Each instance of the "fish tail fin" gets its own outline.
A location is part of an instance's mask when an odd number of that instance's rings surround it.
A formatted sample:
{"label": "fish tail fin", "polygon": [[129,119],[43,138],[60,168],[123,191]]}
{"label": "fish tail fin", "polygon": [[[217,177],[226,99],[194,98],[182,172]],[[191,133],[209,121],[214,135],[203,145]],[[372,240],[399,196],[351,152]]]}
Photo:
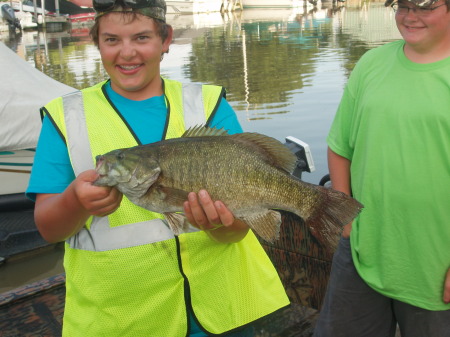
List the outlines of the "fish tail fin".
{"label": "fish tail fin", "polygon": [[333,252],[336,248],[342,232],[343,226],[349,223],[359,214],[363,207],[363,205],[355,199],[339,191],[320,186],[316,186],[321,195],[321,200],[310,216],[304,220],[311,233],[326,247]]}

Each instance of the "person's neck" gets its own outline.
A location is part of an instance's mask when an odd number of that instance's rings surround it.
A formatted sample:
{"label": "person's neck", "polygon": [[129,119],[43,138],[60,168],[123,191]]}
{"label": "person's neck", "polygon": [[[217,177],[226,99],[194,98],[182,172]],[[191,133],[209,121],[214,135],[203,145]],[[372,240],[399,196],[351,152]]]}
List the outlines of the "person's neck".
{"label": "person's neck", "polygon": [[405,56],[411,61],[416,63],[425,64],[430,63],[437,62],[450,57],[450,45],[445,45],[436,46],[432,48],[426,47],[419,47],[407,44],[405,44],[404,49]]}

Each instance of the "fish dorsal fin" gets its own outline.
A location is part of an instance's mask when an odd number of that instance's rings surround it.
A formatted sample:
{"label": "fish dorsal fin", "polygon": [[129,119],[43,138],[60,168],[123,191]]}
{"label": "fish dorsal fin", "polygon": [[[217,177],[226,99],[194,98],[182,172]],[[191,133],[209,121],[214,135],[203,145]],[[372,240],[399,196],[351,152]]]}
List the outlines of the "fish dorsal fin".
{"label": "fish dorsal fin", "polygon": [[209,127],[202,125],[197,125],[185,131],[181,138],[212,136],[229,136],[251,148],[258,152],[265,161],[270,164],[289,173],[293,172],[296,166],[297,158],[289,149],[276,139],[262,134],[245,132],[244,133],[229,135],[225,129],[221,128]]}
{"label": "fish dorsal fin", "polygon": [[199,125],[192,127],[185,131],[183,135],[181,136],[182,138],[191,137],[195,137],[214,136],[224,136],[228,135],[227,131],[225,129],[221,128],[220,129],[213,127],[208,127],[204,125]]}
{"label": "fish dorsal fin", "polygon": [[230,136],[241,142],[245,143],[259,153],[264,160],[271,165],[292,174],[296,166],[297,160],[296,155],[280,142],[274,138],[258,133],[242,133]]}

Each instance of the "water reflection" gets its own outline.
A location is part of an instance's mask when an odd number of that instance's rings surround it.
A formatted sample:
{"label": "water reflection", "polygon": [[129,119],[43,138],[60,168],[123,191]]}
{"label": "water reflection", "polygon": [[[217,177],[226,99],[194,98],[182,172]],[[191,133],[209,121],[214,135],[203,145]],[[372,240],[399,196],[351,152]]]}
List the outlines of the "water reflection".
{"label": "water reflection", "polygon": [[[251,9],[223,15],[218,13],[190,15],[169,16],[167,21],[175,27],[175,38],[169,53],[162,62],[162,74],[169,78],[185,81],[220,84],[227,88],[227,98],[235,109],[245,130],[261,132],[283,141],[285,136],[292,135],[310,143],[318,172],[304,176],[305,180],[317,183],[326,172],[325,138],[348,76],[357,61],[367,50],[391,40],[399,38],[391,9],[384,7],[382,2],[371,2],[353,3],[349,0],[344,7],[332,2],[322,2],[319,7],[287,10]],[[31,64],[53,78],[76,88],[85,88],[108,77],[102,67],[98,51],[89,38],[87,25],[58,32],[48,32],[28,31],[16,36],[0,35],[1,40]]]}

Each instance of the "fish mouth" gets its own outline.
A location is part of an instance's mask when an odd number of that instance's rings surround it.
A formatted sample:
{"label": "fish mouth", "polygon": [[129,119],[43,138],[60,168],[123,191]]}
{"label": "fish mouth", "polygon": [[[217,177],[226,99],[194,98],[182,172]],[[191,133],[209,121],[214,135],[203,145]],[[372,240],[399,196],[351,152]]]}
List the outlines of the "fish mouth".
{"label": "fish mouth", "polygon": [[97,179],[94,181],[94,185],[100,186],[107,182],[108,172],[106,161],[103,155],[100,155],[96,157],[96,165],[95,169],[98,175]]}
{"label": "fish mouth", "polygon": [[104,176],[107,172],[107,169],[105,168],[106,164],[105,165],[106,161],[104,155],[100,155],[96,157],[96,164],[95,169],[100,176]]}

